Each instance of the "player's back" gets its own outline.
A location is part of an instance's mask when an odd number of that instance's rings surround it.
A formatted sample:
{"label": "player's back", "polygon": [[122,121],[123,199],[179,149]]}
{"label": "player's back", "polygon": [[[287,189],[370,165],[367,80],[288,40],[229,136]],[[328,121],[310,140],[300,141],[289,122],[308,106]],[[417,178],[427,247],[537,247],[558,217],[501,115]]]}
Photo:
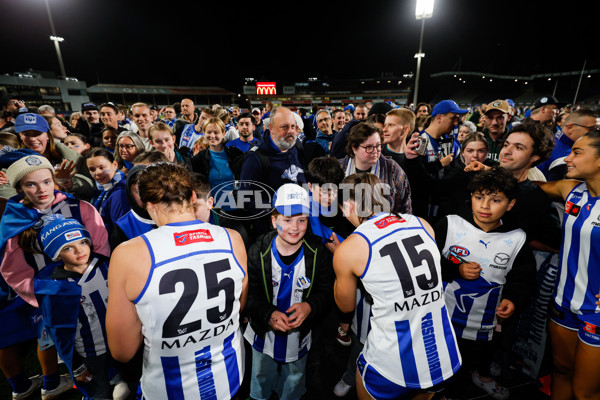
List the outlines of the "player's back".
{"label": "player's back", "polygon": [[144,338],[144,365],[141,386],[144,399],[228,399],[234,396],[239,388],[243,374],[243,349],[239,324],[240,297],[244,272],[234,256],[229,236],[225,228],[194,221],[162,226],[142,236],[148,247],[152,260],[152,267],[145,287],[134,303],[141,321]]}
{"label": "player's back", "polygon": [[359,226],[354,233],[363,236],[370,246],[369,262],[361,278],[364,287],[373,298],[371,327],[363,353],[366,361],[387,379],[399,385],[412,388],[428,388],[449,378],[460,366],[460,358],[451,324],[445,307],[440,269],[440,255],[435,242],[423,227],[419,219],[411,215],[395,216],[381,213],[371,218]]}

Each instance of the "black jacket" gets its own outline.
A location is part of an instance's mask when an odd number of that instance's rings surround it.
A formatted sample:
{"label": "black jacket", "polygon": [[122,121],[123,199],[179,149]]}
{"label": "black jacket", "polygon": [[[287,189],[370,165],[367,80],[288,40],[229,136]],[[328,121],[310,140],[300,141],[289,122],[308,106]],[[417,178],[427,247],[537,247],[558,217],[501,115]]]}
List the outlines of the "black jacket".
{"label": "black jacket", "polygon": [[[250,319],[250,323],[255,333],[263,338],[271,328],[269,322],[271,314],[278,309],[273,303],[271,256],[271,244],[277,233],[273,231],[260,236],[250,248],[248,254],[248,274],[249,290],[246,311]],[[317,237],[307,233],[303,240],[306,275],[310,280],[310,287],[303,292],[303,302],[307,302],[311,308],[311,312],[300,328],[301,339],[309,333],[315,321],[327,313],[333,299],[333,284],[335,277],[333,271],[330,253],[321,243]]]}

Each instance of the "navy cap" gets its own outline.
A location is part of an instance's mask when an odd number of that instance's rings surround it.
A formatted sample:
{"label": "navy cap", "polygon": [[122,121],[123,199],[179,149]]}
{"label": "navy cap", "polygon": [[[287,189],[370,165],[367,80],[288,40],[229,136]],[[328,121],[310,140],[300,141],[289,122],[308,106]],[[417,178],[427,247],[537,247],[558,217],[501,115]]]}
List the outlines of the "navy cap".
{"label": "navy cap", "polygon": [[459,108],[456,102],[452,100],[443,100],[435,105],[432,111],[431,117],[434,117],[439,114],[453,113],[458,114],[464,114],[468,112],[468,110]]}
{"label": "navy cap", "polygon": [[533,109],[537,109],[543,107],[541,106],[555,105],[559,106],[559,103],[556,97],[552,96],[546,96],[538,99],[534,102]]}

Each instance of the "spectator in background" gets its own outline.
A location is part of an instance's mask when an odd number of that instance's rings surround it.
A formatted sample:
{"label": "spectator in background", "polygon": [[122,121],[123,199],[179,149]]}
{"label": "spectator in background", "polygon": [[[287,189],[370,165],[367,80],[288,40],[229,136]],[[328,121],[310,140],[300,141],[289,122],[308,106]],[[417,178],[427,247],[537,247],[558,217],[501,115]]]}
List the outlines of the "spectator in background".
{"label": "spectator in background", "polygon": [[430,115],[431,113],[431,105],[427,103],[423,103],[424,102],[417,104],[415,116],[418,117],[422,115]]}
{"label": "spectator in background", "polygon": [[510,106],[505,100],[496,100],[486,105],[486,111],[483,117],[486,122],[486,126],[483,130],[483,134],[488,142],[488,158],[495,163],[499,162],[498,156],[508,133],[507,123],[509,118]]}
{"label": "spectator in background", "polygon": [[104,125],[100,121],[99,111],[97,105],[91,102],[82,103],[81,110],[83,117],[83,121],[80,120],[77,125],[78,132],[89,137],[89,142],[95,146],[100,144],[100,140],[99,133],[103,129]]}
{"label": "spectator in background", "polygon": [[167,159],[171,162],[184,164],[191,171],[191,160],[187,157],[182,156],[175,148],[174,137],[173,133],[166,123],[159,121],[151,126],[149,130],[149,138],[151,146],[157,151],[163,153]]}
{"label": "spectator in background", "polygon": [[[203,128],[204,122],[213,116],[214,112],[209,108],[203,108],[200,113],[195,124],[189,124],[185,125],[181,132],[181,135],[179,141],[179,146],[180,152],[189,156],[192,156],[192,150],[197,140],[203,136]],[[177,134],[176,137],[177,140]]]}
{"label": "spectator in background", "polygon": [[345,112],[341,109],[337,109],[332,112],[333,124],[333,128],[334,132],[338,132],[341,131],[346,123],[345,116]]}
{"label": "spectator in background", "polygon": [[250,113],[244,113],[239,115],[238,116],[238,122],[237,127],[239,134],[239,138],[233,140],[226,143],[226,147],[236,147],[243,152],[249,151],[252,147],[258,143],[258,139],[254,137],[255,127],[255,120]]}
{"label": "spectator in background", "polygon": [[367,117],[370,110],[367,107],[364,103],[360,103],[355,106],[353,113],[353,116],[355,120],[365,120]]}
{"label": "spectator in background", "polygon": [[316,113],[316,122],[317,126],[316,141],[323,149],[325,153],[325,155],[329,155],[332,143],[334,136],[332,125],[332,119],[329,111],[325,110],[321,110]]}
{"label": "spectator in background", "polygon": [[173,106],[166,106],[164,110],[164,117],[163,122],[165,122],[172,130],[174,127],[175,122],[176,124],[177,119],[177,115]]}
{"label": "spectator in background", "polygon": [[148,133],[149,129],[152,125],[152,120],[150,112],[150,107],[145,103],[138,102],[132,105],[131,109],[133,121],[138,128],[137,133],[141,139],[145,147],[145,151],[150,151],[152,148],[149,141],[149,137]]}
{"label": "spectator in background", "polygon": [[86,136],[78,133],[69,133],[65,140],[64,139],[64,144],[79,154],[83,157],[87,157],[87,152],[91,147]]}
{"label": "spectator in background", "polygon": [[116,140],[115,151],[115,160],[117,161],[120,171],[121,169],[126,175],[133,166],[133,159],[146,152],[146,148],[140,136],[130,131],[126,131],[119,134]]}
{"label": "spectator in background", "polygon": [[533,103],[530,119],[538,122],[544,125],[551,125],[555,120],[559,110],[558,106],[559,104],[557,99],[553,96],[546,96],[538,99]]}
{"label": "spectator in background", "polygon": [[102,144],[103,146],[111,152],[115,151],[116,144],[116,140],[120,132],[113,128],[109,127],[107,127],[101,132]]}
{"label": "spectator in background", "polygon": [[53,107],[49,105],[45,104],[38,107],[38,113],[43,116],[46,117],[54,117],[55,115],[55,111]]}
{"label": "spectator in background", "polygon": [[78,130],[77,126],[79,122],[79,121],[82,117],[82,115],[81,113],[76,111],[71,114],[69,118],[69,123],[74,130],[76,131]]}
{"label": "spectator in background", "polygon": [[409,109],[398,108],[389,111],[386,115],[383,131],[383,138],[384,146],[382,150],[382,155],[390,157],[402,167],[406,161],[404,155],[407,139],[414,129],[415,119],[415,114]]}
{"label": "spectator in background", "polygon": [[173,129],[177,140],[180,140],[182,132],[185,126],[190,124],[195,125],[198,121],[198,116],[195,111],[195,106],[193,100],[186,98],[181,101],[181,116],[177,120],[174,125]]}
{"label": "spectator in background", "polygon": [[117,130],[119,133],[125,130],[125,129],[119,126],[119,122],[118,117],[119,112],[117,106],[110,102],[101,105],[99,112],[101,122],[104,124],[104,127],[110,127]]}
{"label": "spectator in background", "polygon": [[69,133],[68,128],[62,124],[62,123],[56,116],[44,116],[49,126],[49,131],[54,139],[58,140],[63,143]]}

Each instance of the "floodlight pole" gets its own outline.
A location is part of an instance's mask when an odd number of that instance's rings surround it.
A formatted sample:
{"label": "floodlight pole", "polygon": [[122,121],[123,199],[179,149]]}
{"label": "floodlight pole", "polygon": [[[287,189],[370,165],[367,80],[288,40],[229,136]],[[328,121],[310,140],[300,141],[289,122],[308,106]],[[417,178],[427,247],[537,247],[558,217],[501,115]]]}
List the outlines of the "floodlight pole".
{"label": "floodlight pole", "polygon": [[44,0],[50,24],[52,36],[50,36],[50,40],[54,42],[55,48],[57,55],[62,76],[66,78],[66,73],[59,45],[59,43],[65,40],[62,38],[57,36],[52,18],[49,4],[48,0]]}
{"label": "floodlight pole", "polygon": [[415,84],[413,100],[413,105],[416,111],[417,104],[419,84],[420,75],[421,61],[424,56],[422,49],[423,38],[424,34],[425,18],[422,19],[419,47],[418,53],[414,55],[417,60],[417,67],[415,80]]}

